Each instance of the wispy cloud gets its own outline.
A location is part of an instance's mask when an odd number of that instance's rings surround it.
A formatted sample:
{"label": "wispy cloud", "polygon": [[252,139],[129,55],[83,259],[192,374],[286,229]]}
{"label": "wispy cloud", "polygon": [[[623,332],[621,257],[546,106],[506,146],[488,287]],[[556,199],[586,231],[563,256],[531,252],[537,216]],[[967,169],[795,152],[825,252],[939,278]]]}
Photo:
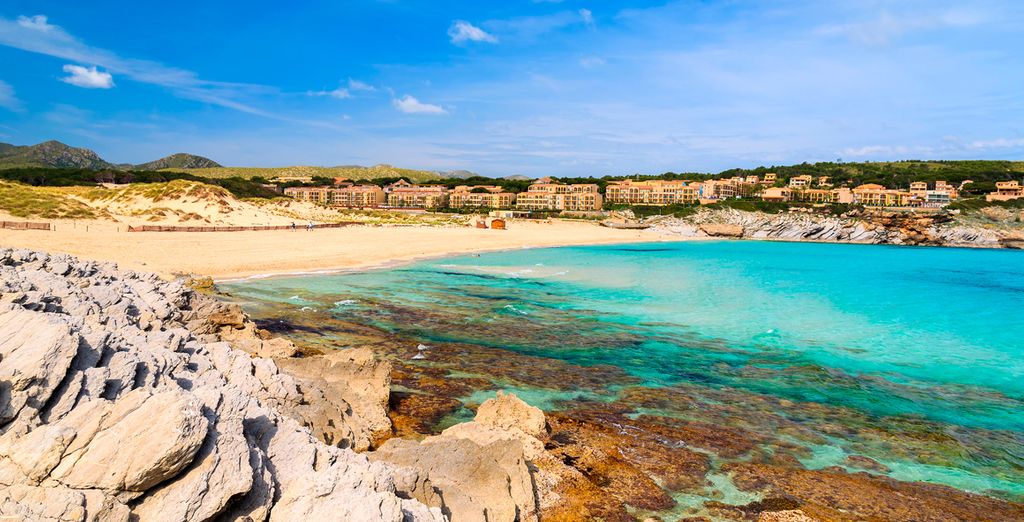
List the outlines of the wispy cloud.
{"label": "wispy cloud", "polygon": [[348,89],[351,91],[365,91],[369,92],[376,91],[376,88],[369,84],[361,81],[349,78],[348,83]]}
{"label": "wispy cloud", "polygon": [[0,80],[0,107],[16,112],[19,112],[23,110],[23,105],[20,99],[16,97],[15,92],[12,86],[4,81]]}
{"label": "wispy cloud", "polygon": [[345,99],[353,97],[348,89],[340,87],[332,90],[310,91],[306,92],[308,96],[321,97],[330,97],[338,99]]}
{"label": "wispy cloud", "polygon": [[590,69],[603,66],[607,64],[606,60],[599,57],[592,57],[587,57],[581,58],[579,63],[582,67]]}
{"label": "wispy cloud", "polygon": [[422,102],[410,95],[406,95],[399,99],[397,98],[393,100],[394,107],[401,112],[411,114],[431,114],[436,115],[448,113],[442,106]]}
{"label": "wispy cloud", "polygon": [[63,66],[63,71],[70,75],[59,79],[64,82],[79,87],[97,89],[109,89],[115,86],[111,74],[98,70],[96,66],[86,67],[70,64]]}
{"label": "wispy cloud", "polygon": [[592,26],[594,23],[594,19],[592,11],[588,9],[583,8],[578,10],[578,12],[585,25]]}
{"label": "wispy cloud", "polygon": [[498,39],[494,36],[464,20],[457,20],[452,23],[448,30],[450,41],[454,44],[461,44],[467,42],[478,42],[497,43]]}
{"label": "wispy cloud", "polygon": [[985,21],[985,17],[979,12],[962,9],[951,9],[942,11],[929,12],[893,13],[885,10],[872,19],[840,24],[828,24],[819,27],[816,31],[820,35],[845,37],[857,42],[872,45],[884,45],[910,32],[936,29],[974,26]]}
{"label": "wispy cloud", "polygon": [[161,86],[169,89],[177,96],[268,117],[278,117],[273,114],[257,108],[242,100],[246,97],[259,93],[276,92],[273,88],[258,85],[210,81],[199,78],[194,72],[164,65],[154,61],[122,57],[110,51],[85,44],[59,26],[50,23],[45,15],[29,16],[22,16],[15,20],[0,18],[0,45],[89,65],[103,67],[109,73],[117,74],[138,82]]}

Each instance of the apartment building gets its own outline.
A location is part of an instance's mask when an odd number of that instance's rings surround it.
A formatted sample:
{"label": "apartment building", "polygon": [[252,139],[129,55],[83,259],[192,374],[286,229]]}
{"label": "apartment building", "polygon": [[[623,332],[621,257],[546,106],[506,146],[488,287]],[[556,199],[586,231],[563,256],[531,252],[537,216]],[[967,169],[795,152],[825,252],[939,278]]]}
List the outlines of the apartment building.
{"label": "apartment building", "polygon": [[774,185],[777,181],[777,173],[766,173],[760,184],[767,185]]}
{"label": "apartment building", "polygon": [[810,188],[813,178],[811,175],[800,175],[798,176],[794,176],[789,179],[788,186],[794,189],[801,189]]}
{"label": "apartment building", "polygon": [[699,195],[700,185],[680,180],[657,180],[637,181],[626,180],[610,183],[605,189],[605,198],[609,203],[635,205],[664,206],[664,205],[697,203]]}
{"label": "apartment building", "polygon": [[1020,198],[1024,198],[1024,186],[1020,185],[1017,180],[1012,181],[996,182],[996,191],[986,195],[986,200],[991,202],[994,201],[1006,201]]}
{"label": "apartment building", "polygon": [[516,194],[506,191],[500,186],[464,186],[456,186],[448,195],[448,203],[451,208],[509,209],[514,206],[516,199]]}
{"label": "apartment building", "polygon": [[747,197],[753,195],[759,186],[759,185],[751,183],[747,183],[745,179],[741,177],[727,178],[729,179],[711,180],[703,182],[700,186],[698,197],[705,200],[711,200],[724,199],[736,197]]}
{"label": "apartment building", "polygon": [[542,178],[534,181],[526,191],[517,195],[515,204],[516,208],[521,210],[572,211],[590,211],[602,209],[603,199],[596,184],[575,184],[569,185],[554,181],[549,178]]}
{"label": "apartment building", "polygon": [[386,196],[383,190],[375,185],[349,185],[334,187],[323,186],[319,187],[289,187],[284,190],[285,195],[304,201],[330,206],[353,208],[372,208],[382,206],[386,200]]}
{"label": "apartment building", "polygon": [[423,185],[413,184],[403,180],[386,186],[384,190],[388,207],[401,208],[442,208],[448,205],[448,191],[446,187],[439,185]]}
{"label": "apartment building", "polygon": [[896,207],[910,206],[912,201],[915,199],[913,193],[884,188],[886,187],[876,184],[864,184],[852,189],[854,202],[860,204],[867,206]]}
{"label": "apartment building", "polygon": [[798,190],[787,187],[771,187],[763,191],[761,196],[763,201],[790,202],[788,201],[814,203],[818,204],[825,203],[853,203],[854,199],[852,191],[848,188],[826,189],[810,189]]}

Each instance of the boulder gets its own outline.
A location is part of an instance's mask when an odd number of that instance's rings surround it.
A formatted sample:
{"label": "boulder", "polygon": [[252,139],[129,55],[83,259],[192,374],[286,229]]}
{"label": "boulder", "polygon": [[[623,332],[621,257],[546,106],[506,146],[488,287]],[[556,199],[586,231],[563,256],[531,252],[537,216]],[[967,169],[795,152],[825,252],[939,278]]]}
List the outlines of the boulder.
{"label": "boulder", "polygon": [[744,226],[734,224],[712,223],[707,223],[699,225],[699,229],[706,235],[714,237],[742,237],[744,234]]}
{"label": "boulder", "polygon": [[543,411],[526,403],[513,394],[507,394],[502,391],[498,391],[496,397],[485,401],[478,409],[474,420],[478,423],[486,426],[502,430],[517,429],[533,437],[541,437],[545,432],[546,423]]}

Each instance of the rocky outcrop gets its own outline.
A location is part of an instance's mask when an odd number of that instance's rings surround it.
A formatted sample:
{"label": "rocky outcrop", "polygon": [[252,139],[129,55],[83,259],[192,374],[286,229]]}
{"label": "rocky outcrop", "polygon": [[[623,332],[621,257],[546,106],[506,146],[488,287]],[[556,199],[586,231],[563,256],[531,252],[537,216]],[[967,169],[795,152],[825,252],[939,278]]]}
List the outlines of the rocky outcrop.
{"label": "rocky outcrop", "polygon": [[[443,520],[442,512],[408,496],[399,486],[430,478],[351,451],[379,425],[359,425],[361,415],[346,402],[350,415],[331,418],[349,438],[337,445],[324,444],[304,424],[285,413],[309,404],[302,382],[280,371],[274,361],[253,356],[220,339],[225,326],[236,334],[249,328],[243,316],[228,312],[203,329],[196,311],[212,306],[181,284],[164,282],[155,276],[117,270],[115,266],[22,250],[0,250],[0,517],[29,520],[393,520]],[[359,362],[348,375],[365,378],[343,388],[370,396],[379,390],[368,384],[379,371],[358,352],[347,360]]]}
{"label": "rocky outcrop", "polygon": [[650,220],[653,229],[660,233],[691,237],[695,236],[785,240],[796,241],[825,241],[907,245],[933,245],[987,247],[1006,247],[1015,244],[1012,236],[992,229],[961,225],[954,222],[951,215],[943,212],[920,213],[868,210],[852,211],[842,215],[829,215],[810,212],[793,212],[774,214],[726,209],[701,209],[696,214],[683,218],[657,217]]}
{"label": "rocky outcrop", "polygon": [[437,506],[454,521],[524,522],[539,519],[541,502],[534,484],[552,481],[541,478],[545,473],[537,469],[538,463],[551,458],[545,453],[543,445],[536,437],[545,433],[544,413],[510,394],[499,393],[498,397],[484,402],[473,421],[456,425],[436,436],[429,437],[419,442],[408,439],[391,439],[370,455],[371,459],[389,462],[416,470],[430,480],[413,480],[403,486],[409,495],[431,506]]}
{"label": "rocky outcrop", "polygon": [[699,230],[708,236],[717,237],[743,237],[744,233],[744,228],[742,225],[722,223],[705,223],[698,226]]}

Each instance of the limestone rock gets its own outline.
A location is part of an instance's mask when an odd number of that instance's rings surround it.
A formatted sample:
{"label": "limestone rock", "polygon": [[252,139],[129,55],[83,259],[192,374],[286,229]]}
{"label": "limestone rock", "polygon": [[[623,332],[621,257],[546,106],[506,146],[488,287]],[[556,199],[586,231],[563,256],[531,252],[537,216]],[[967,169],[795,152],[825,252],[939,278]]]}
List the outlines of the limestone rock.
{"label": "limestone rock", "polygon": [[430,480],[424,487],[410,492],[413,497],[426,503],[439,502],[438,507],[455,522],[470,521],[508,522],[532,520],[539,520],[536,498],[534,494],[530,473],[521,445],[517,441],[505,440],[481,446],[471,440],[454,437],[437,436],[429,438],[420,443],[405,439],[390,439],[370,457],[426,472]]}
{"label": "limestone rock", "polygon": [[709,236],[716,237],[742,237],[744,233],[744,229],[743,226],[734,224],[718,224],[711,223],[699,225],[699,229]]}
{"label": "limestone rock", "polygon": [[[268,520],[443,521],[441,512],[398,492],[395,477],[407,477],[407,472],[344,449],[326,445],[286,413],[309,401],[299,380],[281,372],[273,360],[254,357],[235,344],[265,348],[266,340],[239,309],[200,299],[181,283],[163,281],[151,274],[120,271],[112,265],[24,250],[0,249],[0,518],[55,521],[128,520]],[[389,367],[377,365],[369,355],[346,354],[330,360],[339,376],[320,394],[331,394],[345,413],[328,419],[353,440],[369,440],[374,431],[386,428],[374,415],[385,418]]]}
{"label": "limestone rock", "polygon": [[543,411],[526,403],[513,394],[508,394],[498,390],[496,398],[489,399],[482,403],[478,409],[474,420],[478,423],[491,427],[504,430],[516,428],[533,437],[541,437],[545,432],[545,419]]}

